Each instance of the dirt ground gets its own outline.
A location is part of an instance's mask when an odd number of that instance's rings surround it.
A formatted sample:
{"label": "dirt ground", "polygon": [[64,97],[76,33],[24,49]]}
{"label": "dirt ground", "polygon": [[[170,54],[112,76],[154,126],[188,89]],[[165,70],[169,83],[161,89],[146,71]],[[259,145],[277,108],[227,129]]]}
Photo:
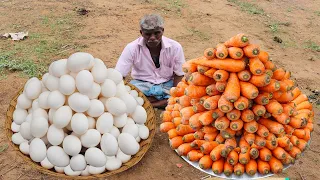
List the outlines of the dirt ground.
{"label": "dirt ground", "polygon": [[[38,1],[26,0],[0,0],[0,34],[7,32],[28,30],[29,34],[36,33],[42,33],[53,42],[56,38],[64,40],[65,45],[72,44],[82,47],[82,51],[88,52],[104,61],[108,67],[113,67],[126,44],[139,37],[139,20],[144,14],[155,12],[161,14],[165,20],[165,35],[181,43],[184,49],[186,59],[197,57],[201,55],[204,49],[214,46],[218,43],[226,40],[239,32],[243,32],[249,35],[251,39],[260,44],[262,49],[267,51],[277,65],[291,71],[293,76],[297,83],[307,95],[312,95],[314,90],[320,90],[320,1],[314,0],[257,0],[251,1],[229,0],[130,0],[123,1],[109,0],[82,0],[78,1],[64,0],[55,1],[51,0]],[[137,165],[125,172],[106,178],[113,179],[200,179],[206,175],[186,163],[169,148],[167,135],[157,131],[156,135],[151,148]],[[319,107],[314,109],[316,113],[315,130],[312,135],[311,150],[307,150],[301,158],[291,167],[276,177],[288,177],[292,179],[300,179],[311,180],[320,178],[320,154],[320,132],[319,123],[320,112]],[[5,152],[0,152],[0,179],[8,180],[15,179],[56,179],[56,178],[42,174],[26,165],[10,147]],[[22,77],[17,73],[8,72],[7,77],[0,81],[0,146],[10,143],[5,135],[5,113],[11,99],[28,79]],[[38,24],[42,17],[61,17],[65,15],[71,15],[72,26],[59,30],[58,37],[54,37],[47,29]],[[64,46],[57,52],[47,58],[48,63],[59,58],[66,58],[78,49]],[[3,53],[15,43],[27,43],[33,39],[29,38],[21,42],[0,39],[0,53]],[[81,15],[74,10],[84,8],[89,11],[86,15]],[[276,42],[274,37],[282,39],[282,43]],[[178,168],[176,164],[182,164],[182,167]],[[159,118],[156,125],[160,124]],[[36,62],[37,57],[33,57]],[[161,112],[157,111],[157,116]],[[72,37],[69,36],[71,31]]]}

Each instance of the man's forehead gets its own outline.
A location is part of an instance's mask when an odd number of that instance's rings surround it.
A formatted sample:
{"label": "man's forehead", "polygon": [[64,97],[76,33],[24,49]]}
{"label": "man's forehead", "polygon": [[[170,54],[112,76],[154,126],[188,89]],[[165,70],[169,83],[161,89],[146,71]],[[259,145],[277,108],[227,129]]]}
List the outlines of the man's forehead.
{"label": "man's forehead", "polygon": [[157,27],[153,29],[141,29],[143,32],[150,33],[157,31],[161,31],[164,29],[161,27]]}

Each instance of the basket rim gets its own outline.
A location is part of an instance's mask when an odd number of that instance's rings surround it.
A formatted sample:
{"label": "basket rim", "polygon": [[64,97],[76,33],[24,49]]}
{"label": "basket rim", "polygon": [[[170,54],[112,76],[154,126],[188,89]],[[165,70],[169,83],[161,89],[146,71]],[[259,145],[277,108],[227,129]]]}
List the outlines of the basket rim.
{"label": "basket rim", "polygon": [[11,124],[13,121],[13,114],[15,107],[17,103],[17,99],[22,92],[23,92],[24,88],[20,89],[11,100],[6,112],[5,129],[5,133],[10,145],[17,154],[33,168],[44,174],[55,177],[59,178],[70,179],[83,179],[104,178],[113,175],[118,174],[127,170],[139,163],[150,148],[153,142],[156,131],[156,115],[153,107],[150,102],[144,94],[136,87],[128,82],[123,82],[127,85],[133,90],[137,91],[140,97],[142,97],[144,101],[143,107],[147,110],[147,120],[145,124],[150,121],[149,134],[148,138],[139,142],[140,150],[134,155],[133,155],[129,161],[125,163],[118,169],[114,171],[106,171],[100,174],[87,176],[69,176],[63,173],[59,173],[53,170],[55,168],[47,169],[43,167],[39,163],[32,161],[29,155],[26,155],[21,152],[18,145],[14,144],[11,139],[11,136],[15,133],[11,129]]}

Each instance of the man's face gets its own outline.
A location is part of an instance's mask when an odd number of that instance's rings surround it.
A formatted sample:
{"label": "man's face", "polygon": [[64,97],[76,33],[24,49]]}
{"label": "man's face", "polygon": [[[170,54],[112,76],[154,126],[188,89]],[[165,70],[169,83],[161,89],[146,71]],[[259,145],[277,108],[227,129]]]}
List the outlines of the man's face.
{"label": "man's face", "polygon": [[164,30],[164,28],[161,28],[160,27],[150,30],[141,29],[140,32],[142,36],[144,39],[144,40],[148,47],[157,47],[161,42],[162,37]]}

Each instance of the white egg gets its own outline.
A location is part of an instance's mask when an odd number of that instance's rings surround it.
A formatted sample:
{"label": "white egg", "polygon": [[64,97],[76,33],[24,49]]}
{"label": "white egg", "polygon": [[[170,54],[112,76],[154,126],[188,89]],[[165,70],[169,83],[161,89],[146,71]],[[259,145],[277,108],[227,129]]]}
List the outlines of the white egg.
{"label": "white egg", "polygon": [[107,111],[105,104],[106,104],[107,98],[105,97],[100,97],[99,100],[100,101],[104,104],[104,111]]}
{"label": "white egg", "polygon": [[27,140],[29,140],[33,138],[32,133],[31,135],[30,123],[28,122],[23,122],[20,127],[20,133],[23,138]]}
{"label": "white egg", "polygon": [[131,134],[127,133],[121,133],[118,138],[118,140],[119,148],[120,148],[122,152],[128,155],[132,155],[136,154],[139,150],[140,149],[140,145],[138,144],[136,140]]}
{"label": "white egg", "polygon": [[100,143],[101,149],[104,153],[105,155],[110,156],[116,155],[116,154],[118,150],[118,144],[117,140],[114,136],[109,133],[105,133],[105,135],[104,133],[101,139],[101,142]]}
{"label": "white egg", "polygon": [[96,127],[96,121],[93,117],[87,116],[88,120],[88,129],[95,129]]}
{"label": "white egg", "polygon": [[32,105],[32,110],[34,110],[41,107],[39,105],[38,99],[34,99],[36,100],[33,100]]}
{"label": "white egg", "polygon": [[61,76],[59,80],[59,90],[62,94],[66,95],[70,95],[75,92],[76,88],[76,86],[75,79],[70,75],[66,74],[66,75]]}
{"label": "white egg", "polygon": [[85,169],[85,171],[84,169],[81,173],[81,176],[87,176],[91,175],[89,172],[89,165],[87,165]]}
{"label": "white egg", "polygon": [[136,136],[136,141],[139,143],[141,140],[142,139],[138,136],[137,138]]}
{"label": "white egg", "polygon": [[20,130],[20,126],[22,125],[18,125],[14,122],[12,122],[11,125],[11,130],[14,132],[19,132]]}
{"label": "white egg", "polygon": [[109,112],[114,115],[117,116],[121,115],[125,113],[126,113],[127,109],[126,105],[123,100],[119,99],[121,98],[114,97],[110,97],[112,98],[108,98],[106,102],[106,107],[108,111]]}
{"label": "white egg", "polygon": [[125,113],[119,116],[114,116],[114,126],[119,127],[117,128],[121,128],[125,126],[127,121],[127,114]]}
{"label": "white egg", "polygon": [[126,94],[129,94],[125,87],[124,83],[122,80],[121,82],[117,84],[117,91],[115,96],[118,97],[120,97]]}
{"label": "white egg", "polygon": [[135,90],[131,90],[129,93],[134,97],[138,97],[138,92]]}
{"label": "white egg", "polygon": [[41,92],[41,81],[37,78],[32,78],[30,79],[29,79],[24,88],[24,93],[28,99],[33,99],[31,100],[38,98]]}
{"label": "white egg", "polygon": [[40,162],[45,159],[46,155],[46,150],[47,152],[46,146],[42,140],[38,138],[35,138],[31,141],[29,150],[30,156],[31,159],[36,162]]}
{"label": "white egg", "polygon": [[47,157],[50,162],[54,165],[60,167],[65,167],[69,164],[70,160],[69,156],[68,156],[60,146],[52,146],[48,148],[47,153]]}
{"label": "white egg", "polygon": [[28,155],[29,155],[29,146],[30,148],[28,141],[24,141],[26,142],[22,142],[19,146],[19,149],[23,154]]}
{"label": "white egg", "polygon": [[56,109],[52,109],[52,107],[49,111],[48,115],[48,119],[50,124],[53,124],[53,120],[54,114],[56,111]]}
{"label": "white egg", "polygon": [[73,156],[70,161],[70,166],[73,171],[81,171],[85,170],[85,169],[87,165],[85,158],[82,154],[78,154],[74,156]]}
{"label": "white egg", "polygon": [[47,91],[49,91],[46,87],[42,81],[41,83],[41,93]]}
{"label": "white egg", "polygon": [[116,156],[116,157],[121,160],[122,163],[126,163],[127,162],[131,159],[131,155],[124,154],[119,148]]}
{"label": "white egg", "polygon": [[102,83],[101,88],[101,94],[105,97],[110,98],[108,97],[113,97],[115,96],[117,91],[117,87],[115,83],[113,83],[115,82],[109,79],[107,79]]}
{"label": "white egg", "polygon": [[[73,135],[79,138],[79,140],[82,135],[77,134],[74,132],[73,132],[69,135]],[[67,134],[65,137],[68,136]],[[81,143],[82,145],[82,142]]]}
{"label": "white egg", "polygon": [[16,133],[14,133],[11,138],[13,143],[17,145],[20,145],[22,143],[28,141],[26,140],[21,136],[20,132]]}
{"label": "white egg", "polygon": [[112,68],[108,68],[107,71],[107,75],[108,79],[110,79],[114,81],[115,83],[116,84],[120,83],[123,79],[123,78],[122,74],[118,71]]}
{"label": "white egg", "polygon": [[48,96],[47,103],[50,108],[57,109],[64,105],[65,101],[65,95],[64,95],[60,92],[57,90],[56,91],[52,91]]}
{"label": "white egg", "polygon": [[81,142],[79,138],[73,135],[69,135],[65,137],[63,141],[63,149],[68,155],[73,156],[79,154],[81,150],[81,146],[82,148]]}
{"label": "white egg", "polygon": [[50,118],[49,117],[47,111],[41,108],[37,108],[37,109],[33,111],[32,115],[32,119],[34,119],[38,117],[42,117],[46,119]]}
{"label": "white egg", "polygon": [[68,106],[63,106],[58,109],[57,110],[54,114],[53,119],[53,123],[56,127],[61,128],[63,128],[67,126],[71,120],[72,116],[72,111],[70,107]]}
{"label": "white egg", "polygon": [[130,117],[127,117],[127,121],[126,124],[135,124],[134,120]]}
{"label": "white egg", "polygon": [[113,126],[114,120],[112,114],[108,113],[103,113],[97,120],[96,125],[96,129],[102,134],[109,132]]}
{"label": "white egg", "polygon": [[131,115],[132,119],[137,123],[140,124],[144,124],[146,122],[147,118],[147,114],[145,109],[141,106],[137,106],[135,110]]}
{"label": "white egg", "polygon": [[30,124],[31,132],[32,136],[39,138],[40,138],[46,135],[46,133],[48,130],[48,120],[42,117],[37,117],[33,119],[32,119]]}
{"label": "white egg", "polygon": [[126,113],[129,114],[133,113],[137,105],[137,102],[134,97],[127,93],[125,95],[124,93],[121,97],[120,95],[120,99],[125,103],[127,109]]}
{"label": "white egg", "polygon": [[126,132],[124,133],[128,133],[131,134],[134,138],[135,136],[135,138],[139,136],[139,129],[136,124],[128,123],[130,124],[127,124],[123,127],[122,132],[122,133]]}
{"label": "white egg", "polygon": [[66,167],[62,167],[54,166],[55,171],[59,173],[64,173],[64,168]]}
{"label": "white egg", "polygon": [[98,84],[94,82],[89,92],[83,94],[89,97],[89,99],[97,99],[99,96],[101,92],[101,86]]}
{"label": "white egg", "polygon": [[112,159],[116,158],[116,155],[111,156],[107,156],[106,154],[106,157],[107,161],[111,159]]}
{"label": "white egg", "polygon": [[99,167],[89,166],[88,170],[90,174],[96,175],[94,174],[100,174],[104,172],[105,170],[105,166]]}
{"label": "white egg", "polygon": [[50,93],[50,91],[44,91],[46,92],[42,92],[39,97],[38,99],[39,107],[43,109],[48,109],[50,108],[48,104],[48,101],[47,100]]}
{"label": "white egg", "polygon": [[117,139],[120,134],[120,132],[118,128],[114,126],[113,126],[110,131],[109,133],[111,134]]}
{"label": "white egg", "polygon": [[127,85],[125,85],[125,87],[128,93],[129,92],[131,91],[131,87]]}
{"label": "white egg", "polygon": [[117,158],[113,158],[113,159],[108,160],[105,166],[108,171],[112,171],[116,170],[120,168],[122,164],[121,160]]}
{"label": "white egg", "polygon": [[49,128],[47,134],[47,138],[50,143],[50,144],[55,145],[60,145],[63,141],[64,137],[64,133],[63,129],[59,128],[57,128],[53,123]]}
{"label": "white egg", "polygon": [[50,169],[54,167],[54,165],[50,163],[50,162],[47,158],[47,157],[42,161],[40,162],[41,166],[47,169]]}
{"label": "white egg", "polygon": [[69,70],[67,68],[67,59],[63,59],[55,61],[52,64],[52,75],[54,75],[54,76],[59,78],[60,77],[63,75],[68,74],[69,72]]}
{"label": "white egg", "polygon": [[143,106],[144,102],[143,98],[139,97],[135,97],[135,98],[137,102],[140,106]]}
{"label": "white egg", "polygon": [[88,97],[89,96],[87,96],[79,93],[75,93],[70,96],[69,95],[68,102],[68,103],[72,110],[74,110],[74,111],[79,113],[87,111],[90,107],[90,101]]}
{"label": "white egg", "polygon": [[143,125],[141,126],[139,126],[139,137],[142,139],[147,139],[149,136],[149,130],[147,126]]}
{"label": "white egg", "polygon": [[31,109],[33,108],[30,108],[27,110],[28,114],[31,114],[33,110]]}
{"label": "white egg", "polygon": [[100,84],[104,82],[105,79],[107,79],[107,68],[102,60],[95,58],[94,61],[95,62],[93,67],[91,71],[92,74],[95,82]]}
{"label": "white egg", "polygon": [[102,102],[96,99],[94,99],[90,101],[90,106],[88,110],[87,109],[87,114],[92,117],[99,117],[104,111],[104,106]]}
{"label": "white egg", "polygon": [[78,72],[82,70],[89,69],[91,68],[94,62],[94,58],[91,54],[83,52],[77,52],[73,54],[68,58],[67,64],[67,68],[72,72]]}
{"label": "white egg", "polygon": [[26,109],[30,108],[32,104],[32,100],[27,98],[25,94],[20,94],[18,98],[17,99],[17,104],[20,108],[25,109]]}
{"label": "white egg", "polygon": [[91,73],[87,70],[83,70],[79,72],[76,77],[76,86],[79,92],[83,94],[86,93],[87,93],[92,89],[93,83],[93,77]]}
{"label": "white egg", "polygon": [[99,167],[104,166],[106,163],[106,158],[104,154],[100,149],[95,147],[90,147],[92,148],[87,149],[85,153],[85,158],[87,163],[92,166]]}
{"label": "white egg", "polygon": [[44,84],[47,89],[51,91],[54,91],[59,89],[59,78],[58,78],[54,76],[49,74],[47,78],[47,79]]}
{"label": "white egg", "polygon": [[72,116],[71,123],[71,127],[74,132],[80,135],[84,134],[88,129],[89,126],[88,119],[83,113],[76,113]]}
{"label": "white egg", "polygon": [[19,109],[15,109],[13,113],[13,120],[17,125],[21,125],[25,120],[28,114],[28,112],[26,110],[18,108]]}
{"label": "white egg", "polygon": [[[73,131],[71,126],[71,119],[69,123],[65,128],[63,128],[65,132],[71,131]],[[66,130],[67,130],[68,131],[66,131]],[[75,132],[73,132],[73,133],[74,133]]]}
{"label": "white egg", "polygon": [[97,146],[100,142],[101,138],[101,134],[95,129],[89,129],[85,134],[81,135],[80,139],[81,139],[82,146],[83,146],[88,148]]}
{"label": "white egg", "polygon": [[69,176],[79,176],[81,173],[81,171],[73,171],[70,166],[70,165],[66,166],[64,169],[64,173]]}

